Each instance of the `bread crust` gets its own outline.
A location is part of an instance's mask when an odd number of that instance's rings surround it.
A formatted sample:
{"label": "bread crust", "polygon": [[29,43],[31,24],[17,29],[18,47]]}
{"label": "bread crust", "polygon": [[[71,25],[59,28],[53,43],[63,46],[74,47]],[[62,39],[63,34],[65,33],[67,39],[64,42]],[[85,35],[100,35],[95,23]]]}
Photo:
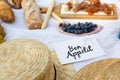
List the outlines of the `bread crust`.
{"label": "bread crust", "polygon": [[21,9],[21,1],[23,0],[6,0],[6,1],[9,5],[11,8],[17,9]]}
{"label": "bread crust", "polygon": [[27,25],[28,29],[40,29],[42,25],[42,20],[41,13],[39,9],[39,7],[35,1],[36,0],[23,0],[22,3],[21,3],[24,14],[24,18]]}
{"label": "bread crust", "polygon": [[13,12],[11,8],[2,0],[0,0],[0,19],[5,22],[8,23],[12,23],[15,19],[14,13]]}

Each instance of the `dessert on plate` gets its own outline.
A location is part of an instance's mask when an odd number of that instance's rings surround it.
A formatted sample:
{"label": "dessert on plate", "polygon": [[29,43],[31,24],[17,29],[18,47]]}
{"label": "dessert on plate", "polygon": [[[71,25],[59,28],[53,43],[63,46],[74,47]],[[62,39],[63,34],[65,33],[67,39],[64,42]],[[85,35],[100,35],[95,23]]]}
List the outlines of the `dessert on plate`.
{"label": "dessert on plate", "polygon": [[77,12],[82,10],[83,11],[88,12],[89,15],[93,15],[93,14],[101,11],[102,12],[103,12],[108,15],[112,14],[113,10],[112,6],[106,3],[99,2],[101,1],[99,0],[84,0],[80,3],[75,4],[77,5],[73,5],[74,3],[73,2],[69,2],[66,4],[68,9],[66,10],[71,10],[72,8],[74,12]]}

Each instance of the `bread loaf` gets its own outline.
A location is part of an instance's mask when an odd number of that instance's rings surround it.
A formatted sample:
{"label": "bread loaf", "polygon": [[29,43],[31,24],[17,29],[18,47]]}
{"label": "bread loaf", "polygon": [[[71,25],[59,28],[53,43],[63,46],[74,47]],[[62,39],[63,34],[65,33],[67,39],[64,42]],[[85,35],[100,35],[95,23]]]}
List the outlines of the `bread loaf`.
{"label": "bread loaf", "polygon": [[15,9],[20,9],[21,7],[21,1],[23,0],[6,0],[6,1],[10,6],[11,7]]}
{"label": "bread loaf", "polygon": [[28,29],[37,29],[41,28],[42,22],[41,11],[40,13],[39,7],[35,1],[36,0],[23,0],[22,3],[21,3],[24,14],[24,18],[27,25]]}
{"label": "bread loaf", "polygon": [[14,14],[11,8],[2,0],[0,0],[0,19],[5,22],[10,23],[12,23],[15,19]]}

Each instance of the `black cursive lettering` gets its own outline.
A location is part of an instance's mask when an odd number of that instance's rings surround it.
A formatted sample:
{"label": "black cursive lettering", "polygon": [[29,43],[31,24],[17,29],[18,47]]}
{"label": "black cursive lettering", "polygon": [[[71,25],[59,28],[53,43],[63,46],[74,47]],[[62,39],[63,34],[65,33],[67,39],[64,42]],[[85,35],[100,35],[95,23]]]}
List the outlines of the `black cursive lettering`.
{"label": "black cursive lettering", "polygon": [[69,46],[68,45],[69,52],[68,50],[67,58],[67,60],[70,56],[74,58],[74,59],[81,58],[81,55],[79,54],[81,54],[93,51],[92,47],[89,45],[87,47],[75,46],[77,47]]}

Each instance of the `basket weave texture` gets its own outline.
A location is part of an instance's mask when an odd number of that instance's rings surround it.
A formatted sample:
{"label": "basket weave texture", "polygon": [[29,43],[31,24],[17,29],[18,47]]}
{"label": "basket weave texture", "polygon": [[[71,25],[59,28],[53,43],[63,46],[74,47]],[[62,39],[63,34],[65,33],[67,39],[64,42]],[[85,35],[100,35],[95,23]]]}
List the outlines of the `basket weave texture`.
{"label": "basket weave texture", "polygon": [[53,80],[54,76],[54,70],[52,61],[50,60],[50,56],[48,48],[43,44],[41,42],[30,39],[17,39],[15,40],[9,41],[4,43],[0,45],[0,80]]}

